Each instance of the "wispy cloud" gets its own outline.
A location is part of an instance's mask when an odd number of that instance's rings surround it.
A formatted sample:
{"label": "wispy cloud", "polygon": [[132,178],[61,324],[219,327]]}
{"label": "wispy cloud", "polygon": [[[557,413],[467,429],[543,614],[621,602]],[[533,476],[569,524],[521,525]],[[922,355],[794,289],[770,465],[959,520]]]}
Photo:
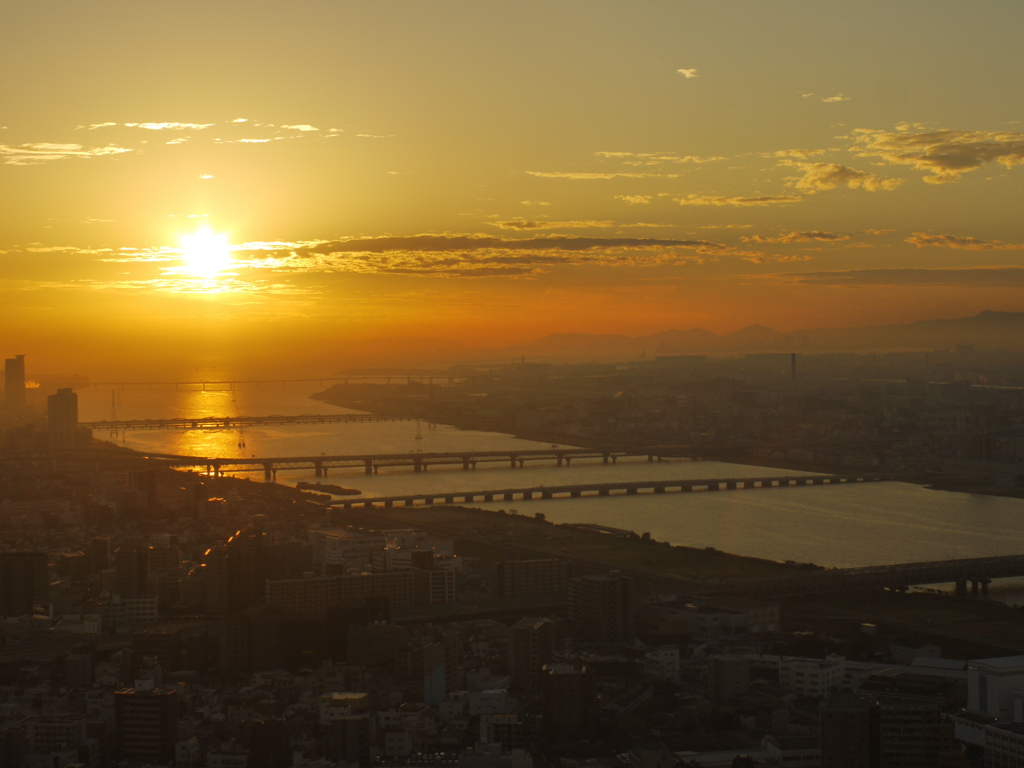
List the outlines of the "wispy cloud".
{"label": "wispy cloud", "polygon": [[216,124],[202,124],[178,122],[149,122],[139,123],[133,122],[127,123],[106,122],[89,125],[88,130],[94,130],[102,128],[122,126],[132,128],[137,128],[154,131],[167,130],[203,130],[214,126]]}
{"label": "wispy cloud", "polygon": [[621,159],[626,165],[639,166],[650,166],[668,163],[673,164],[699,164],[725,160],[729,158],[719,156],[703,157],[692,155],[680,156],[674,153],[638,153],[619,151],[602,151],[594,153],[598,156],[611,159]]}
{"label": "wispy cloud", "polygon": [[128,148],[113,146],[87,148],[77,144],[37,143],[30,143],[18,145],[0,145],[0,157],[4,157],[3,164],[14,165],[30,165],[70,158],[92,158],[116,155],[134,151]]}
{"label": "wispy cloud", "polygon": [[820,156],[827,151],[823,149],[787,149],[769,153],[763,153],[761,157],[787,157],[804,159],[815,156]]}
{"label": "wispy cloud", "polygon": [[836,242],[850,240],[850,235],[821,231],[792,231],[786,234],[778,236],[755,235],[741,238],[742,242],[771,243],[776,244],[818,242]]}
{"label": "wispy cloud", "polygon": [[1024,250],[1024,244],[1017,244],[998,241],[987,241],[972,237],[964,237],[949,235],[932,235],[917,232],[904,241],[920,248],[931,246],[937,246],[963,250],[982,251],[1009,250]]}
{"label": "wispy cloud", "polygon": [[649,204],[653,197],[649,195],[616,195],[614,199],[619,199],[631,205]]}
{"label": "wispy cloud", "polygon": [[1017,132],[967,131],[941,130],[915,133],[904,130],[893,132],[858,128],[854,133],[855,146],[853,150],[859,157],[877,157],[892,165],[907,165],[930,174],[924,177],[925,182],[936,184],[958,181],[965,174],[994,160],[1009,169],[1024,163],[1024,133]]}
{"label": "wispy cloud", "polygon": [[320,130],[320,129],[308,124],[300,124],[296,125],[285,125],[279,126],[283,129],[292,130],[303,132],[315,132]]}
{"label": "wispy cloud", "polygon": [[777,255],[755,254],[750,254],[742,257],[744,261],[758,264],[773,263],[790,263],[811,261],[813,257],[806,255]]}
{"label": "wispy cloud", "polygon": [[649,178],[653,177],[670,178],[678,178],[678,174],[665,174],[630,172],[614,172],[610,173],[592,172],[548,172],[526,171],[528,175],[544,178],[559,178],[581,180],[598,180],[611,179],[620,177],[625,178]]}
{"label": "wispy cloud", "polygon": [[764,276],[769,279],[790,283],[855,287],[864,286],[986,288],[1011,288],[1018,289],[1024,287],[1024,267],[977,267],[973,268],[920,268],[870,269],[835,271],[783,273]]}
{"label": "wispy cloud", "polygon": [[798,203],[805,199],[800,195],[767,195],[743,197],[713,196],[691,194],[676,201],[681,205],[712,206],[736,206],[740,207],[761,206]]}
{"label": "wispy cloud", "polygon": [[834,96],[822,98],[821,101],[827,103],[831,103],[844,102],[850,99],[841,93]]}
{"label": "wispy cloud", "polygon": [[686,79],[690,79],[695,78],[699,76],[696,69],[690,68],[692,69],[678,69],[677,72],[683,75]]}
{"label": "wispy cloud", "polygon": [[789,160],[783,160],[779,165],[798,168],[803,174],[799,177],[787,177],[788,186],[813,192],[832,189],[842,184],[852,189],[862,188],[868,191],[891,190],[903,183],[903,178],[883,178],[871,173],[854,169],[840,164],[819,162],[812,163]]}
{"label": "wispy cloud", "polygon": [[504,221],[488,222],[493,226],[501,229],[525,231],[530,230],[562,229],[571,228],[577,229],[596,228],[608,228],[617,226],[614,221],[599,221],[587,220],[565,221],[510,220]]}

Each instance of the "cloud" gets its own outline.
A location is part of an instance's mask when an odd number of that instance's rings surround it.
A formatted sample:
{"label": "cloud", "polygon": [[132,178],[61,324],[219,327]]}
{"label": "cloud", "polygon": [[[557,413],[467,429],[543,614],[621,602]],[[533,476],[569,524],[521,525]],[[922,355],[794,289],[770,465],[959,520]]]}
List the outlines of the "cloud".
{"label": "cloud", "polygon": [[679,156],[673,153],[638,153],[618,151],[602,151],[594,153],[598,156],[623,160],[625,164],[634,166],[651,165],[659,165],[664,163],[683,164],[693,163],[697,164],[725,160],[729,158],[716,156],[710,157],[703,157],[690,155],[684,156]]}
{"label": "cloud", "polygon": [[886,179],[865,171],[859,171],[849,167],[834,163],[816,162],[812,163],[784,160],[779,165],[798,168],[804,175],[797,177],[787,177],[789,186],[814,192],[822,190],[829,190],[843,184],[852,189],[862,188],[868,191],[891,190],[903,183],[903,179],[897,178]]}
{"label": "cloud", "polygon": [[528,175],[544,178],[560,178],[582,180],[609,179],[620,177],[629,178],[648,178],[652,177],[673,178],[678,178],[678,174],[661,174],[626,172],[608,173],[586,172],[544,172],[526,171]]}
{"label": "cloud", "polygon": [[524,231],[531,230],[559,229],[570,228],[605,228],[617,226],[614,221],[592,221],[588,220],[568,221],[511,220],[507,221],[488,222],[493,226],[503,229]]}
{"label": "cloud", "polygon": [[281,125],[280,127],[283,129],[293,130],[303,132],[313,132],[321,130],[311,125],[305,124],[300,124],[298,125]]}
{"label": "cloud", "polygon": [[834,96],[820,99],[822,102],[829,103],[844,102],[849,100],[849,97],[843,96],[845,95],[841,93]]}
{"label": "cloud", "polygon": [[619,199],[631,205],[649,204],[652,198],[650,195],[616,195],[614,199]]}
{"label": "cloud", "polygon": [[930,174],[924,177],[926,183],[938,184],[957,181],[965,174],[994,160],[1009,169],[1024,163],[1024,133],[1017,132],[965,131],[942,130],[916,133],[909,132],[902,123],[897,133],[859,128],[853,132],[856,146],[851,150],[859,157],[877,157],[892,165],[907,165]]}
{"label": "cloud", "polygon": [[727,225],[707,225],[699,227],[701,229],[746,229],[751,228],[754,226],[751,224],[740,225],[734,224]]}
{"label": "cloud", "polygon": [[678,199],[677,202],[681,205],[716,206],[763,206],[779,204],[788,204],[801,202],[805,199],[800,195],[767,195],[748,197],[709,196],[703,195],[691,194],[684,198]]}
{"label": "cloud", "polygon": [[787,234],[779,236],[754,235],[740,238],[744,242],[769,243],[794,243],[817,242],[835,242],[849,240],[851,236],[842,234],[820,231],[792,231]]}
{"label": "cloud", "polygon": [[919,248],[930,246],[940,246],[963,250],[982,251],[1007,250],[1024,250],[1024,244],[1016,244],[999,241],[987,241],[972,237],[962,237],[950,235],[932,235],[916,232],[904,241],[913,244]]}
{"label": "cloud", "polygon": [[686,79],[690,79],[695,78],[699,76],[696,69],[678,69],[677,72],[683,75]]}
{"label": "cloud", "polygon": [[818,156],[823,154],[827,151],[823,149],[790,149],[788,150],[780,150],[773,153],[767,153],[760,155],[763,157],[794,157],[804,159],[814,156]]}
{"label": "cloud", "polygon": [[177,122],[154,122],[136,123],[134,122],[128,123],[105,122],[89,125],[88,130],[95,130],[101,128],[121,126],[126,127],[157,131],[160,130],[203,130],[216,124],[201,124]]}
{"label": "cloud", "polygon": [[805,262],[813,259],[813,257],[805,255],[768,255],[757,253],[742,256],[743,260],[756,264],[775,263]]}
{"label": "cloud", "polygon": [[1024,267],[977,267],[973,268],[907,268],[788,273],[769,275],[764,277],[791,283],[839,286],[944,287],[969,288],[1024,288]]}
{"label": "cloud", "polygon": [[4,158],[3,163],[10,165],[28,165],[49,162],[69,158],[93,158],[121,154],[134,151],[128,148],[118,147],[111,145],[104,147],[86,148],[78,144],[34,143],[17,145],[0,145],[0,157]]}
{"label": "cloud", "polygon": [[363,238],[307,243],[249,243],[234,250],[240,268],[268,269],[285,272],[348,272],[453,277],[531,276],[558,266],[641,266],[703,262],[705,256],[714,257],[734,252],[728,246],[704,240],[688,240],[614,237],[582,237],[566,235],[547,235],[519,239],[482,235],[425,234],[420,236]]}
{"label": "cloud", "polygon": [[521,201],[521,204],[527,206],[550,206],[551,204],[550,202],[540,201]]}

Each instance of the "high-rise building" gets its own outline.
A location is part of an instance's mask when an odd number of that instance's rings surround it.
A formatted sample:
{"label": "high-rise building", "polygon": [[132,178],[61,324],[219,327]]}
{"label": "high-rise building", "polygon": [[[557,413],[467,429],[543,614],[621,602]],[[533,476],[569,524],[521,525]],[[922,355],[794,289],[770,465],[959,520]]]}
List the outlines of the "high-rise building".
{"label": "high-rise building", "polygon": [[138,684],[135,689],[126,689],[115,693],[115,728],[117,752],[120,759],[166,763],[175,758],[175,744],[177,739],[178,701],[176,689],[161,689]]}
{"label": "high-rise building", "polygon": [[10,413],[19,413],[25,409],[25,372],[24,355],[17,355],[13,358],[5,360],[5,402],[7,409]]}
{"label": "high-rise building", "polygon": [[33,613],[33,606],[37,603],[46,603],[49,599],[49,576],[48,559],[46,553],[22,552],[2,552],[0,556],[0,616],[19,616]]}
{"label": "high-rise building", "polygon": [[502,598],[520,598],[527,599],[549,597],[565,598],[571,573],[571,562],[557,559],[540,559],[538,560],[518,560],[504,561],[498,564],[495,579],[495,596]]}
{"label": "high-rise building", "polygon": [[207,586],[208,610],[212,613],[222,614],[234,610],[239,610],[254,604],[264,596],[266,589],[266,566],[264,552],[265,535],[261,532],[250,528],[239,531],[223,543],[207,551],[204,556]]}
{"label": "high-rise building", "polygon": [[127,545],[117,549],[114,555],[114,566],[117,594],[124,599],[135,599],[149,596],[150,588],[150,571],[149,548],[139,545]]}
{"label": "high-rise building", "polygon": [[247,744],[250,754],[248,768],[291,768],[293,761],[289,725],[287,720],[280,718],[269,718],[250,722],[247,729]]}
{"label": "high-rise building", "polygon": [[599,703],[596,691],[596,676],[589,667],[566,664],[547,664],[542,669],[543,693],[543,721],[545,734],[548,738],[574,741],[592,739],[600,729]]}
{"label": "high-rise building", "polygon": [[330,760],[349,765],[357,765],[361,768],[370,768],[373,764],[376,751],[376,719],[373,712],[340,716],[333,719],[328,723],[321,723],[325,756]]}
{"label": "high-rise building", "polygon": [[554,660],[555,634],[555,626],[551,619],[539,617],[525,617],[511,627],[509,637],[509,667],[510,679],[513,689],[526,693],[536,693],[540,691],[542,667]]}
{"label": "high-rise building", "polygon": [[878,768],[880,764],[880,754],[879,709],[876,702],[869,698],[849,693],[831,693],[822,705],[820,712],[821,736],[821,768]]}
{"label": "high-rise building", "polygon": [[604,643],[631,642],[635,637],[635,607],[633,579],[623,576],[615,570],[606,575],[587,576],[569,580],[568,609],[569,619],[576,622],[581,638],[587,641]]}
{"label": "high-rise building", "polygon": [[77,445],[78,422],[78,396],[71,388],[63,388],[47,398],[48,418],[48,443],[50,448],[61,449],[73,448]]}

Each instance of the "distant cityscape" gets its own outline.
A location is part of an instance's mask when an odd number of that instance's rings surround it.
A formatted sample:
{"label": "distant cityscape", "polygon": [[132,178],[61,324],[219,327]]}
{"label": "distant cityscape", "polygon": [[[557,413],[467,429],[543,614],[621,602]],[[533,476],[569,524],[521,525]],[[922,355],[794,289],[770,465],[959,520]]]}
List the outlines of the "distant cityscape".
{"label": "distant cityscape", "polygon": [[[463,768],[745,766],[1009,766],[1024,760],[1024,646],[1018,607],[986,599],[989,578],[950,594],[913,590],[896,575],[871,587],[827,586],[802,592],[762,589],[755,600],[736,588],[824,572],[814,563],[782,563],[664,542],[627,527],[548,521],[544,515],[435,503],[413,508],[331,506],[342,487],[307,483],[303,488],[216,473],[175,470],[81,427],[75,383],[33,386],[22,354],[6,360],[0,476],[0,766],[176,766],[180,768],[307,768],[451,765]],[[935,487],[1006,496],[1024,496],[1024,356],[962,347],[949,351],[851,355],[785,352],[727,358],[675,355],[615,364],[462,366],[427,377],[334,383],[316,398],[370,413],[519,435],[545,444],[587,446],[598,452],[640,450],[808,472],[871,472]]]}

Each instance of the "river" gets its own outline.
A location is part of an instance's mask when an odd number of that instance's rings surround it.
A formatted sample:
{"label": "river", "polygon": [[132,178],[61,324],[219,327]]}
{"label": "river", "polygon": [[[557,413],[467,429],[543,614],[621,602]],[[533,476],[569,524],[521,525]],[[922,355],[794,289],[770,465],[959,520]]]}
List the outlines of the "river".
{"label": "river", "polygon": [[[1021,553],[1024,549],[1024,500],[931,490],[912,484],[888,482],[851,486],[822,486],[761,490],[482,503],[475,506],[519,509],[523,514],[543,513],[552,522],[590,522],[650,533],[655,539],[752,556],[844,567]],[[139,430],[116,436],[95,435],[134,448],[158,452],[214,457],[268,456],[497,450],[548,446],[502,434],[402,421],[267,427],[215,431]],[[796,472],[707,461],[649,463],[641,459],[612,465],[577,463],[568,468],[545,464],[513,470],[500,463],[465,472],[459,468],[432,469],[424,474],[398,468],[373,476],[335,471],[325,481],[356,488],[369,496],[551,485],[593,481],[732,477]],[[354,412],[308,398],[314,389],[306,386],[246,388],[230,391],[120,390],[79,390],[81,421],[108,419],[114,407],[119,418],[152,418]],[[1024,603],[1024,579],[993,583],[990,595],[1007,602]],[[318,480],[309,472],[278,472],[279,483]]]}

